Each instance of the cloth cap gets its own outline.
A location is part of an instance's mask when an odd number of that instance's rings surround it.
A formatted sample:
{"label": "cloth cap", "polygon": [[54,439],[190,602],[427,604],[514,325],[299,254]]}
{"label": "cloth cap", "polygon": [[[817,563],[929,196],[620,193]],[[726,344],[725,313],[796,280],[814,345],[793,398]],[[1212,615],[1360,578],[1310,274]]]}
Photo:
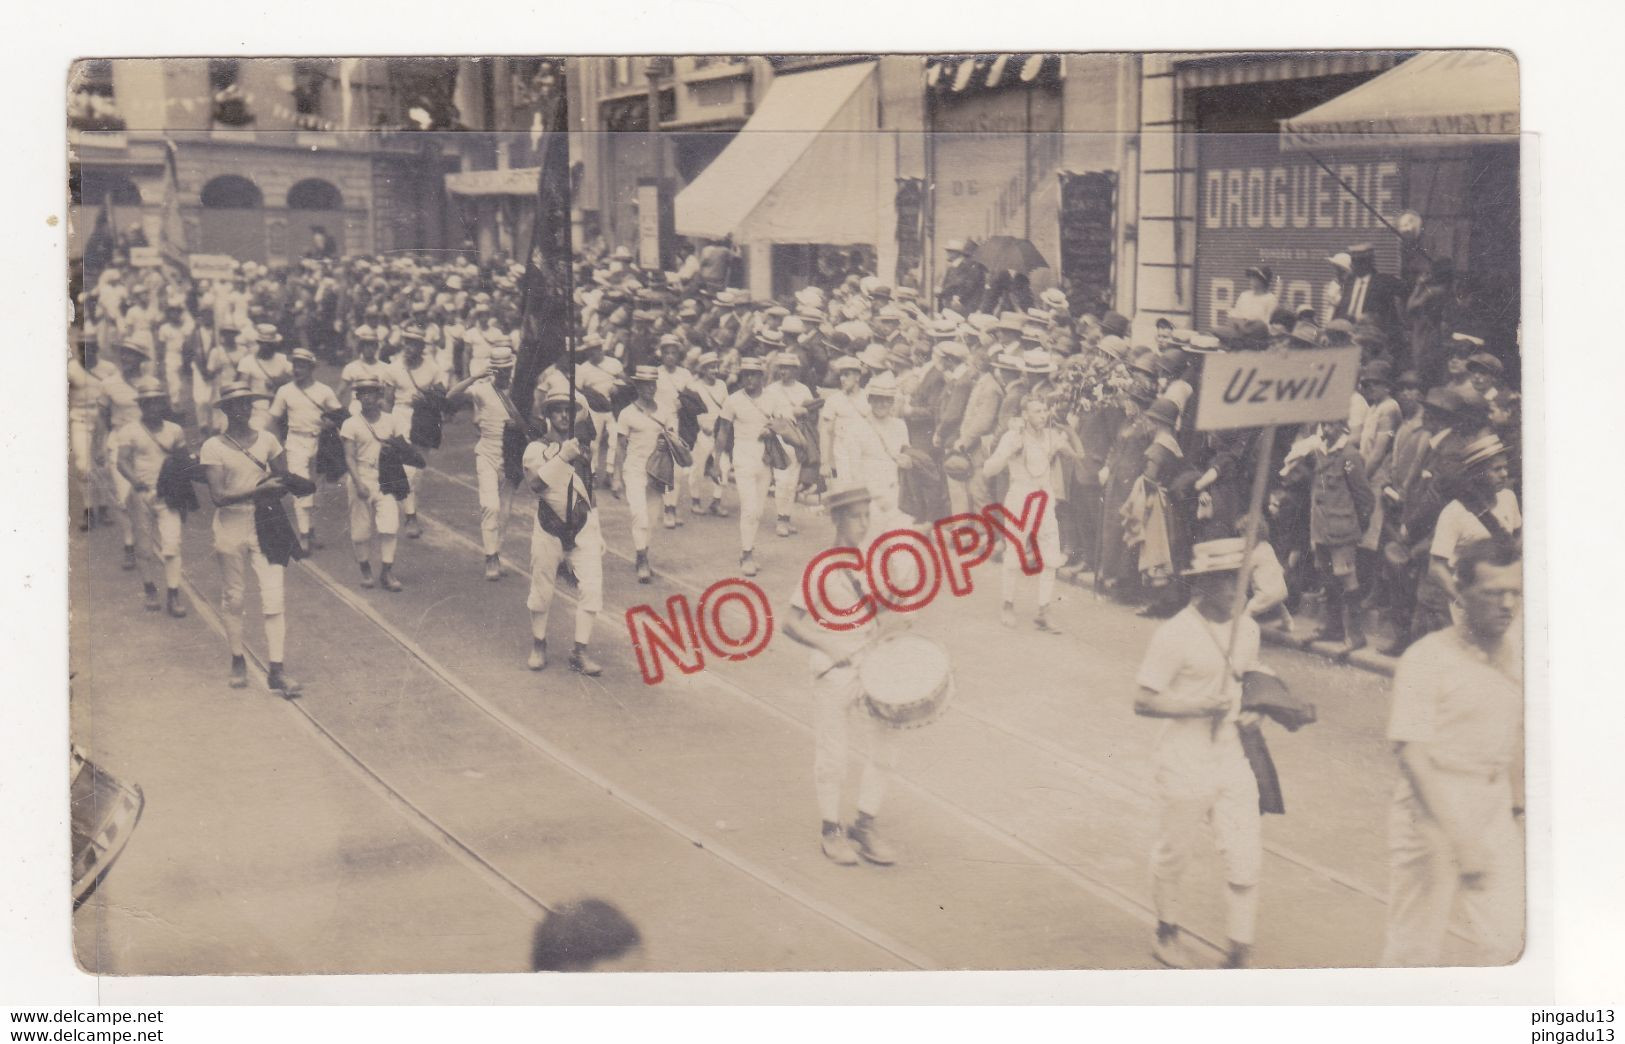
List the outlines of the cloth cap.
{"label": "cloth cap", "polygon": [[1486,352],[1478,352],[1469,356],[1467,360],[1467,369],[1472,370],[1477,370],[1499,376],[1504,373],[1504,367],[1501,361],[1495,356]]}
{"label": "cloth cap", "polygon": [[1148,420],[1164,423],[1171,426],[1177,423],[1179,416],[1179,407],[1173,400],[1166,398],[1157,398],[1146,411],[1146,416]]}
{"label": "cloth cap", "polygon": [[945,252],[964,253],[966,249],[966,244],[965,240],[956,238],[948,241],[945,247]]}

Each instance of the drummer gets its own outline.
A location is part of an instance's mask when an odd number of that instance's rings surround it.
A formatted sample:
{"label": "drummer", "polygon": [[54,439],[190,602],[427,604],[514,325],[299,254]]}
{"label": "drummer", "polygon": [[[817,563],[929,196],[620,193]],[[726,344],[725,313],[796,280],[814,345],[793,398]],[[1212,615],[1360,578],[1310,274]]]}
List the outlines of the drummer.
{"label": "drummer", "polygon": [[[896,862],[895,850],[877,834],[875,822],[893,769],[894,732],[859,706],[862,693],[855,660],[880,634],[876,619],[845,631],[827,630],[809,615],[803,584],[797,584],[791,599],[792,614],[784,632],[793,640],[812,649],[809,664],[816,692],[814,780],[822,823],[822,851],[829,859],[842,866],[858,865],[860,858],[881,867]],[[823,502],[835,526],[833,547],[863,547],[870,530],[870,493],[864,487],[849,487],[829,494]],[[841,815],[843,785],[846,775],[849,729],[855,711],[859,729],[867,733],[868,749],[856,799],[856,819],[850,828],[843,826]],[[858,574],[844,569],[828,574],[827,598],[836,605],[851,605],[869,594]]]}

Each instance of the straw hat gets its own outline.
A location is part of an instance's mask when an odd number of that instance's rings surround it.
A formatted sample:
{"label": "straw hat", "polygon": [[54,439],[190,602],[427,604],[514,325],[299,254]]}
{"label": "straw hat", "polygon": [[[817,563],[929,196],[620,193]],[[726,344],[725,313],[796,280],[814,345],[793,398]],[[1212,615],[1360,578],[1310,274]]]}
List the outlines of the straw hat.
{"label": "straw hat", "polygon": [[1192,547],[1192,562],[1183,575],[1188,576],[1241,571],[1245,560],[1245,542],[1243,538],[1233,537],[1199,542]]}

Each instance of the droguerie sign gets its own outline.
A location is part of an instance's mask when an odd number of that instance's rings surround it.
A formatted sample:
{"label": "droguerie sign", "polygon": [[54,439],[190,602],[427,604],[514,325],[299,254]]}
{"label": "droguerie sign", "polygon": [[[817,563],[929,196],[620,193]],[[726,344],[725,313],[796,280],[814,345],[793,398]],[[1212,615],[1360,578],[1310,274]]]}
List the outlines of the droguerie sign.
{"label": "droguerie sign", "polygon": [[[1028,496],[1018,516],[1000,504],[936,521],[928,535],[910,527],[890,530],[873,539],[866,548],[834,547],[815,555],[803,571],[800,587],[810,616],[822,627],[836,631],[852,630],[871,621],[881,609],[899,614],[919,611],[933,602],[945,588],[958,598],[973,592],[972,569],[992,556],[999,534],[1007,538],[1023,572],[1031,577],[1045,568],[1036,540],[1049,495],[1037,490]],[[668,664],[688,675],[705,668],[707,654],[733,662],[752,658],[767,648],[775,629],[771,603],[758,585],[742,578],[728,578],[710,585],[695,604],[682,594],[669,597],[663,613],[648,604],[629,609],[624,616],[644,683],[660,684]],[[831,598],[829,580],[842,570],[857,574],[866,593],[855,601],[838,602]],[[731,628],[722,613],[731,605],[739,609]]]}
{"label": "droguerie sign", "polygon": [[1357,380],[1360,357],[1359,347],[1214,354],[1204,357],[1196,419],[1200,431],[1347,419]]}

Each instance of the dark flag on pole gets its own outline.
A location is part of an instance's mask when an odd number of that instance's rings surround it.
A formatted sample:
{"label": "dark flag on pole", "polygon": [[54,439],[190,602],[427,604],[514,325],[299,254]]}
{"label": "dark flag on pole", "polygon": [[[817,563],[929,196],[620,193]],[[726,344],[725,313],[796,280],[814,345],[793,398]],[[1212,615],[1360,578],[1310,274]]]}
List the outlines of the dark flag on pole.
{"label": "dark flag on pole", "polygon": [[110,193],[103,195],[93,229],[86,241],[81,261],[86,286],[94,286],[102,271],[112,263],[116,247],[116,229],[113,211],[112,197]]}
{"label": "dark flag on pole", "polygon": [[177,148],[173,141],[165,139],[165,176],[159,235],[159,252],[162,262],[173,269],[180,275],[186,275],[189,269],[184,227],[180,207]]}
{"label": "dark flag on pole", "polygon": [[540,157],[536,211],[522,286],[521,330],[513,385],[515,404],[528,420],[532,416],[535,385],[542,371],[557,363],[567,372],[573,388],[572,303],[571,170],[563,59],[543,61],[536,77],[537,105],[542,127],[538,147]]}

